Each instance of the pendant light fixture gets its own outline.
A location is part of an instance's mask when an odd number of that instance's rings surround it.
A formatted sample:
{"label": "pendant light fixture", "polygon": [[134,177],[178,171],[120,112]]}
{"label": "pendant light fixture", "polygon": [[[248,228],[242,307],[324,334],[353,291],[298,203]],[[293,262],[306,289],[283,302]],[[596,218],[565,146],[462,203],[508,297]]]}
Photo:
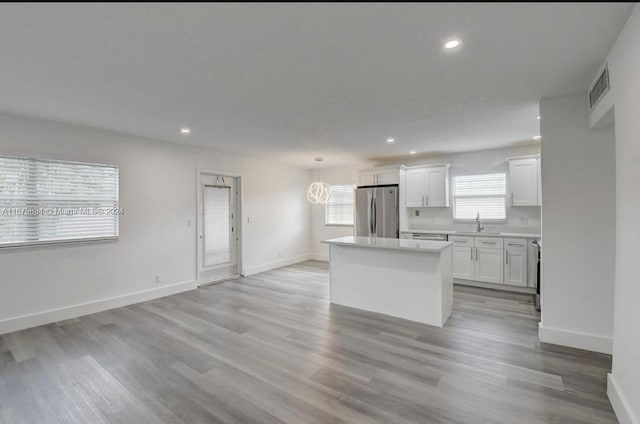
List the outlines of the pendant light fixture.
{"label": "pendant light fixture", "polygon": [[[325,183],[319,181],[318,165],[316,165],[316,182],[312,182],[309,187],[307,191],[307,199],[310,203],[315,204],[326,204],[329,198],[330,193],[329,190],[329,185]],[[313,160],[318,164],[323,161],[323,157],[317,157]]]}

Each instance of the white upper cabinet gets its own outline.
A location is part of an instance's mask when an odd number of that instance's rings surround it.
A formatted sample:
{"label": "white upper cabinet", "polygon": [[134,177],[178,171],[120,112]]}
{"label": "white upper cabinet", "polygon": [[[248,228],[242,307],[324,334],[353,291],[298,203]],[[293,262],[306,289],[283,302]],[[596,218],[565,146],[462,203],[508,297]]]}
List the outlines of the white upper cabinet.
{"label": "white upper cabinet", "polygon": [[449,168],[448,164],[443,166],[427,167],[427,190],[426,207],[449,207],[449,183],[448,172]]}
{"label": "white upper cabinet", "polygon": [[514,158],[509,160],[509,175],[511,194],[511,206],[539,206],[539,157],[527,157],[525,158]]}
{"label": "white upper cabinet", "polygon": [[407,168],[405,180],[406,207],[449,207],[449,165],[437,165],[435,166],[415,167]]}
{"label": "white upper cabinet", "polygon": [[358,186],[368,186],[375,185],[376,175],[375,171],[360,171],[359,174]]}
{"label": "white upper cabinet", "polygon": [[537,167],[538,187],[538,206],[542,206],[542,185],[541,174],[542,176],[541,169],[541,158],[540,156],[537,160]]}
{"label": "white upper cabinet", "polygon": [[400,166],[387,166],[389,167],[384,167],[359,171],[358,182],[358,186],[392,185],[396,185],[399,184],[400,176]]}
{"label": "white upper cabinet", "polygon": [[427,192],[427,174],[425,168],[418,168],[414,169],[410,169],[406,171],[406,207],[425,207],[425,195]]}
{"label": "white upper cabinet", "polygon": [[390,169],[382,168],[377,171],[377,177],[376,185],[395,185],[399,184],[399,168],[395,167]]}

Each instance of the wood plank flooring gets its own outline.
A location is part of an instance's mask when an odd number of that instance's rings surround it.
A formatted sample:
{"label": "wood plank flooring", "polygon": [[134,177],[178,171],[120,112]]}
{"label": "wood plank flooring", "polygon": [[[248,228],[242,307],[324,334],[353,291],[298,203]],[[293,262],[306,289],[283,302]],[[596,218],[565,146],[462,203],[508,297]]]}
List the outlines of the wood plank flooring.
{"label": "wood plank flooring", "polygon": [[533,306],[531,296],[456,286],[454,312],[444,329],[328,304],[328,264],[312,261],[144,303],[0,336],[0,422],[9,424],[30,423],[331,423],[617,423],[606,395],[606,374],[610,369],[610,356],[538,343],[537,336],[538,315]]}

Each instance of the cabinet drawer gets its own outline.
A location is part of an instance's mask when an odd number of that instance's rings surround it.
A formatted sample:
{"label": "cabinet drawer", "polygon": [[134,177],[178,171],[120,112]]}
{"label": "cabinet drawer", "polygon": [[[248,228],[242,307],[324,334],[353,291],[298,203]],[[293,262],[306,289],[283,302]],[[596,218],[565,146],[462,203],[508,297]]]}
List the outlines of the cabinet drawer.
{"label": "cabinet drawer", "polygon": [[475,247],[481,247],[490,248],[503,249],[503,239],[499,237],[475,237]]}
{"label": "cabinet drawer", "polygon": [[506,249],[513,250],[525,250],[527,246],[527,239],[505,238],[504,240],[504,245]]}
{"label": "cabinet drawer", "polygon": [[454,246],[467,246],[471,247],[474,246],[474,237],[468,236],[461,236],[449,235],[448,240],[454,243]]}

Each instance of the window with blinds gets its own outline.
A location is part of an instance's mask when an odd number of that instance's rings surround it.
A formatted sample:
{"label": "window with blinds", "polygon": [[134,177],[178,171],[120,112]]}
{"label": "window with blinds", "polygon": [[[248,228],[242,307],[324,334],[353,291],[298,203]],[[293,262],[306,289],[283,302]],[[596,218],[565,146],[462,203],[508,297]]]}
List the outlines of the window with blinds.
{"label": "window with blinds", "polygon": [[481,221],[502,221],[506,220],[506,174],[502,173],[491,174],[456,176],[454,180],[454,219],[458,221],[465,221],[474,220],[479,212]]}
{"label": "window with blinds", "polygon": [[119,232],[119,217],[121,213],[118,202],[118,168],[114,166],[0,156],[0,247],[31,245],[69,241],[99,239],[118,237]]}
{"label": "window with blinds", "polygon": [[354,225],[354,193],[355,185],[336,185],[334,186],[330,186],[330,195],[326,205],[325,220],[326,225]]}

